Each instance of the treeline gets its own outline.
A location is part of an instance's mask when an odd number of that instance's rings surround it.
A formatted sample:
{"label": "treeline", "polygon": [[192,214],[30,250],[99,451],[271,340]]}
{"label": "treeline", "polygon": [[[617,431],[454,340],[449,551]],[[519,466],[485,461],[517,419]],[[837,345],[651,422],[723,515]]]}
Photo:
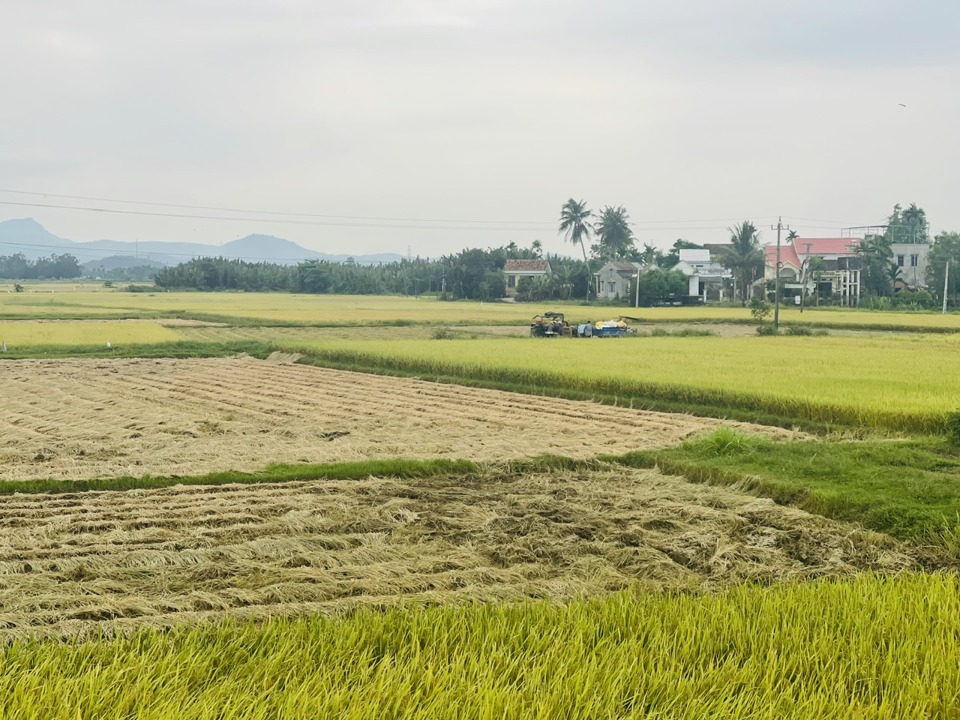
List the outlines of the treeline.
{"label": "treeline", "polygon": [[[500,248],[468,249],[436,259],[413,259],[374,265],[360,265],[349,261],[342,263],[308,261],[292,266],[261,262],[247,262],[215,257],[199,258],[157,271],[155,282],[158,287],[169,289],[276,291],[327,294],[392,294],[415,295],[431,293],[444,298],[485,300],[503,297],[506,293],[506,279],[503,269],[508,259],[535,259],[543,256],[536,241],[530,248],[521,248],[513,243]],[[580,263],[567,258],[550,256],[548,259],[555,274],[526,289],[525,298],[530,299],[566,299],[585,295],[591,272]]]}
{"label": "treeline", "polygon": [[82,273],[80,264],[75,256],[68,254],[52,254],[48,257],[42,257],[35,260],[30,260],[22,253],[16,253],[9,256],[0,256],[0,278],[20,280],[53,279],[66,279],[79,277]]}

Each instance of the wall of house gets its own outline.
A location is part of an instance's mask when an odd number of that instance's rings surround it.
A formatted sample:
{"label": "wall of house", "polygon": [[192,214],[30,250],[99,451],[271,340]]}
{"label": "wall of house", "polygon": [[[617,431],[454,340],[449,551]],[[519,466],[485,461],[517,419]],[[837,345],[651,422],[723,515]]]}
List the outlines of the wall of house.
{"label": "wall of house", "polygon": [[926,276],[930,245],[922,243],[909,244],[903,243],[897,243],[891,245],[894,260],[901,272],[898,278],[906,283],[909,287],[914,289],[926,287]]}
{"label": "wall of house", "polygon": [[624,278],[618,271],[609,268],[599,270],[597,275],[599,283],[598,296],[601,299],[605,299],[626,298],[629,293],[630,287],[630,278]]}

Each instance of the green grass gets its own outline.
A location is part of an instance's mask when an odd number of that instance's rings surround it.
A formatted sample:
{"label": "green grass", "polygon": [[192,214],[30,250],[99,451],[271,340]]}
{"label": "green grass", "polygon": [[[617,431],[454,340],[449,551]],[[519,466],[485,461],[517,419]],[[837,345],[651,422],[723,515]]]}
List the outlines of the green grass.
{"label": "green grass", "polygon": [[[180,485],[262,484],[334,478],[339,479],[359,479],[372,476],[423,477],[442,475],[464,475],[481,471],[481,465],[470,461],[438,459],[426,460],[397,458],[339,463],[311,464],[272,464],[257,472],[224,471],[192,476],[128,476],[87,480],[40,479],[30,480],[0,481],[0,496],[24,493],[48,493],[52,494],[103,491],[121,491],[170,487]],[[540,463],[549,464],[551,459],[542,459]]]}
{"label": "green grass", "polygon": [[636,452],[615,458],[616,462],[643,467],[657,466],[666,473],[682,475],[695,482],[736,484],[763,496],[830,518],[860,523],[869,528],[917,541],[951,545],[949,535],[960,528],[960,452],[942,440],[927,439],[846,441],[820,440],[777,442],[724,427],[710,434],[665,450]]}
{"label": "green grass", "polygon": [[0,355],[0,360],[82,358],[188,358],[221,357],[240,354],[245,354],[264,359],[275,349],[272,344],[254,340],[223,342],[203,342],[182,340],[173,342],[116,344],[110,349],[100,345],[41,345],[10,349],[7,353]]}
{"label": "green grass", "polygon": [[648,718],[701,720],[713,718],[955,718],[960,700],[960,580],[954,575],[905,574],[889,580],[864,575],[852,581],[821,582],[774,587],[744,586],[716,595],[677,595],[636,591],[560,605],[545,602],[360,610],[344,618],[273,619],[261,624],[222,624],[140,631],[128,636],[77,643],[19,641],[0,650],[0,716],[68,720],[87,718],[262,720],[277,718],[551,718]]}

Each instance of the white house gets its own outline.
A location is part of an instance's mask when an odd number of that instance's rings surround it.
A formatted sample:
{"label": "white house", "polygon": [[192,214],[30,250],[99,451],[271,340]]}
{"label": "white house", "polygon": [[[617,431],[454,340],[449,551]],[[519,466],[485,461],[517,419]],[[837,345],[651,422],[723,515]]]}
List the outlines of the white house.
{"label": "white house", "polygon": [[680,249],[679,254],[680,260],[672,269],[683,273],[688,279],[688,295],[702,298],[706,303],[708,293],[716,292],[718,300],[723,300],[723,288],[732,278],[732,272],[712,259],[710,249]]}

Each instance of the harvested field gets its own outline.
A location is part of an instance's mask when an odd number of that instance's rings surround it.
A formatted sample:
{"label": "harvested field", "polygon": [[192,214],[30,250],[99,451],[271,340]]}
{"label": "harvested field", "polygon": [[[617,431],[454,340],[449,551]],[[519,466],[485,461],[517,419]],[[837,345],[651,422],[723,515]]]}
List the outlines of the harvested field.
{"label": "harvested field", "polygon": [[32,634],[62,636],[141,624],[166,625],[226,615],[252,617],[309,612],[336,612],[360,605],[382,606],[403,602],[464,602],[527,598],[567,599],[641,584],[658,589],[706,589],[744,581],[769,582],[851,574],[866,568],[882,574],[915,566],[909,550],[892,539],[725,488],[696,485],[651,471],[618,468],[604,471],[516,475],[490,473],[473,477],[315,481],[268,485],[180,486],[161,490],[12,496],[0,505],[0,639]]}
{"label": "harvested field", "polygon": [[578,457],[673,445],[696,432],[717,426],[718,421],[681,415],[646,412],[574,401],[241,358],[190,360],[29,360],[5,362],[0,368],[0,391],[5,403],[0,425],[5,443],[0,450],[0,480],[47,478],[85,479],[134,475],[194,475],[220,470],[258,470],[270,463],[325,462],[397,457],[418,458],[464,458],[491,461],[550,453]]}

